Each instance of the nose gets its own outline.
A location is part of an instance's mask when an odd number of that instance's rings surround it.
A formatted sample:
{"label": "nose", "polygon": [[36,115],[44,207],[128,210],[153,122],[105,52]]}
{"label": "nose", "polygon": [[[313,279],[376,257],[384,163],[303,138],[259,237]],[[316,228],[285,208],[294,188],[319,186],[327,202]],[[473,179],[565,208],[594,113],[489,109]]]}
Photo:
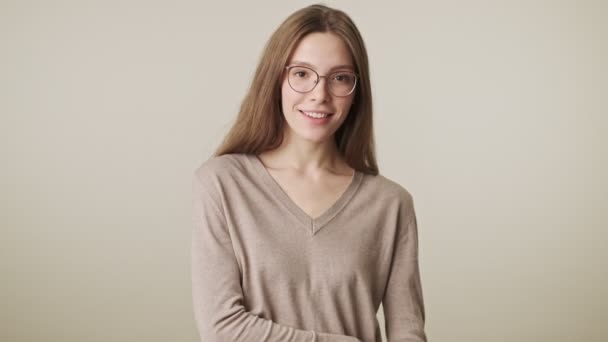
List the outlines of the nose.
{"label": "nose", "polygon": [[318,100],[319,102],[323,102],[326,98],[330,97],[331,95],[328,88],[327,77],[325,76],[320,76],[318,81],[313,89],[310,93],[312,98]]}

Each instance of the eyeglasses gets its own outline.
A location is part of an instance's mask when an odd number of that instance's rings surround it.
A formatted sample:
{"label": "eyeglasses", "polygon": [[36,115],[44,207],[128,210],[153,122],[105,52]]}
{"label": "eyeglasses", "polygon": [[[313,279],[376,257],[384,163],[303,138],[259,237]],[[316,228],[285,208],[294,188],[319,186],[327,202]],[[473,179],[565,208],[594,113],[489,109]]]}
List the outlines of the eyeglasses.
{"label": "eyeglasses", "polygon": [[288,73],[288,83],[293,90],[300,93],[306,93],[312,91],[318,83],[321,77],[325,77],[328,81],[329,92],[335,96],[342,97],[350,95],[355,89],[357,82],[357,76],[354,72],[348,71],[338,71],[325,76],[320,76],[314,69],[304,66],[293,65],[285,67]]}

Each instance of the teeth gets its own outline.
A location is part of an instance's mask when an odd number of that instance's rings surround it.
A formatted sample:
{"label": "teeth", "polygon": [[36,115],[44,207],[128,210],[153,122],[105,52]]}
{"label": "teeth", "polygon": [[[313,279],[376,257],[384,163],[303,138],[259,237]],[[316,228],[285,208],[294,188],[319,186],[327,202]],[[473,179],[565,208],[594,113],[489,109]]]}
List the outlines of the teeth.
{"label": "teeth", "polygon": [[313,112],[305,112],[303,111],[301,112],[310,117],[317,118],[324,118],[328,116],[329,116],[329,114]]}

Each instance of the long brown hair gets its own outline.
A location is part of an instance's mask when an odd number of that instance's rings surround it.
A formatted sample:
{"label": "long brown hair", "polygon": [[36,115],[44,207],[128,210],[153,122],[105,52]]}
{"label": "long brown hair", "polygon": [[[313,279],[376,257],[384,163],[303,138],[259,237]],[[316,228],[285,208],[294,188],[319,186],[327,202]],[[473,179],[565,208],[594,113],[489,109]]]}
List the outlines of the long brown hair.
{"label": "long brown hair", "polygon": [[320,4],[315,4],[296,11],[285,20],[272,35],[264,49],[248,92],[241,104],[239,113],[235,122],[213,155],[218,156],[230,153],[241,153],[256,154],[279,147],[283,139],[283,129],[286,124],[281,107],[281,83],[288,58],[301,39],[308,34],[316,32],[328,32],[336,34],[343,39],[349,48],[354,60],[358,81],[356,92],[348,116],[334,135],[338,150],[350,167],[362,172],[377,175],[378,169],[375,154],[375,141],[373,133],[372,106],[372,97],[367,52],[362,38],[356,26],[346,13]]}

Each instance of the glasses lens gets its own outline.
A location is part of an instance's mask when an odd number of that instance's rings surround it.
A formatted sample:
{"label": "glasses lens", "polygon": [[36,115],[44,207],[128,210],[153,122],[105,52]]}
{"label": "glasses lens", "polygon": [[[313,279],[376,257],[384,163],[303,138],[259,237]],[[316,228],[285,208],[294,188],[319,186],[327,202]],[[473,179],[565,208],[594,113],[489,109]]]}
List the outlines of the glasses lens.
{"label": "glasses lens", "polygon": [[290,85],[295,91],[302,92],[307,92],[313,89],[318,80],[318,76],[313,70],[306,67],[301,67],[297,66],[289,69],[289,73],[288,80]]}
{"label": "glasses lens", "polygon": [[346,96],[350,94],[354,88],[356,84],[356,76],[354,73],[347,71],[343,71],[341,72],[337,72],[330,75],[329,82],[330,89],[333,94],[337,96]]}

